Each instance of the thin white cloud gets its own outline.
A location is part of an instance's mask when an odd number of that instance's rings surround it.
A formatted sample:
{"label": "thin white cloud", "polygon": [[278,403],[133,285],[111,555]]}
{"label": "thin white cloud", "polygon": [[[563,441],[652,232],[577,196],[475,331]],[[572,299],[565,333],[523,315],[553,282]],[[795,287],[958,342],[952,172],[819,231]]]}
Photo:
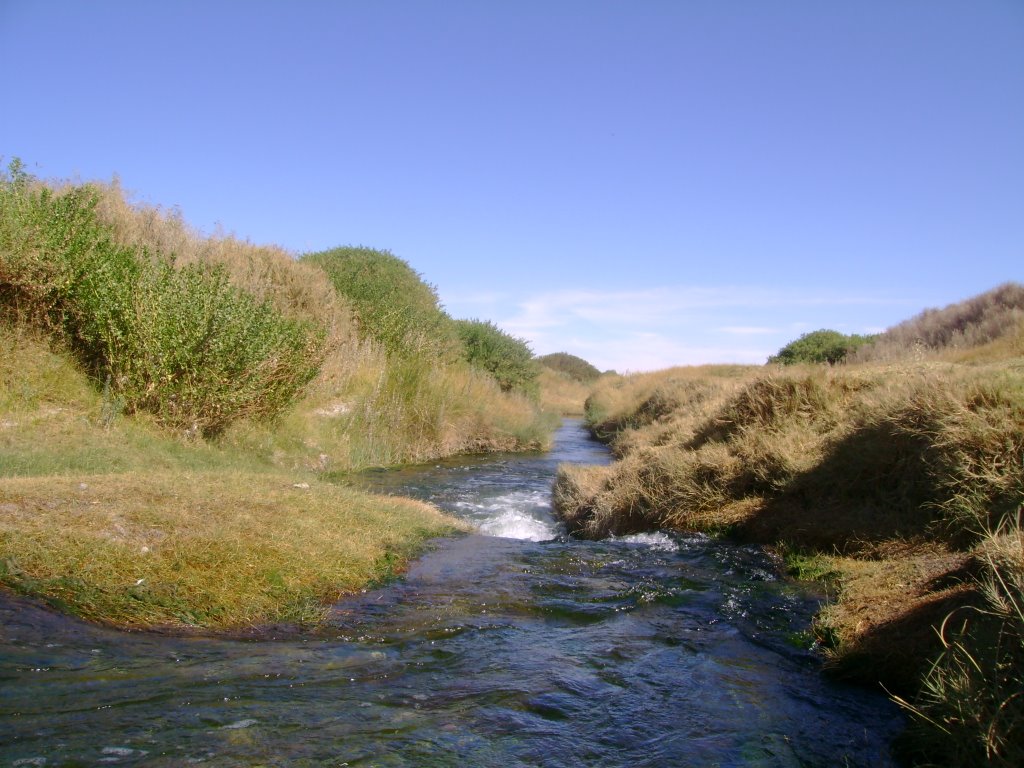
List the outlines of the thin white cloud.
{"label": "thin white cloud", "polygon": [[503,330],[528,341],[536,354],[564,351],[581,356],[602,369],[638,371],[701,363],[762,363],[799,334],[837,321],[837,307],[859,314],[858,307],[901,303],[874,296],[845,296],[838,294],[753,287],[724,287],[666,286],[639,290],[607,290],[577,289],[540,293],[516,302],[509,301],[496,321]]}
{"label": "thin white cloud", "polygon": [[540,294],[519,302],[519,313],[505,320],[503,325],[524,332],[541,328],[555,327],[573,318],[625,327],[679,322],[683,318],[711,310],[742,309],[746,311],[771,308],[885,304],[892,302],[877,297],[830,295],[811,296],[806,293],[747,287],[727,287],[711,288],[678,286],[626,291],[569,290]]}
{"label": "thin white cloud", "polygon": [[618,338],[583,341],[577,340],[573,347],[573,353],[586,359],[601,370],[613,369],[621,373],[660,370],[676,366],[715,363],[739,363],[760,364],[765,362],[768,353],[758,348],[694,344],[653,333],[628,334]]}
{"label": "thin white cloud", "polygon": [[775,334],[779,333],[779,329],[771,327],[755,326],[725,326],[717,329],[720,332],[732,335],[758,335]]}

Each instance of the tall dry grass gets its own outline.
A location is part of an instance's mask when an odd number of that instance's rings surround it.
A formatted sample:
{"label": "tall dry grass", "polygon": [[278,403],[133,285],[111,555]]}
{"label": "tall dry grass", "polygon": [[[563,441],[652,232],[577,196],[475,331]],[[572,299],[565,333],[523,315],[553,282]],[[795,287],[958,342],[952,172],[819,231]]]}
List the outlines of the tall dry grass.
{"label": "tall dry grass", "polygon": [[[960,537],[971,542],[1024,498],[1022,451],[1024,436],[1024,377],[1012,368],[971,368],[931,364],[911,367],[799,368],[780,372],[739,370],[709,377],[700,371],[676,371],[607,383],[591,397],[591,412],[605,416],[594,424],[599,434],[609,435],[621,461],[607,469],[608,482],[634,511],[648,508],[668,525],[681,526],[702,507],[691,502],[715,489],[708,504],[731,508],[735,503],[760,513],[747,515],[744,524],[760,535],[836,540],[841,534],[843,547],[856,548],[859,542],[878,540],[880,530],[911,529],[933,537]],[[815,506],[838,510],[788,532],[792,515]],[[634,398],[632,408],[609,404]]]}
{"label": "tall dry grass", "polygon": [[989,532],[976,551],[976,583],[982,599],[976,604],[959,609],[947,615],[937,630],[941,651],[926,673],[919,691],[911,702],[902,697],[895,697],[910,715],[914,725],[907,742],[920,763],[966,766],[1019,766],[1024,764],[1024,530],[1019,517],[1004,519],[999,527]]}
{"label": "tall dry grass", "polygon": [[724,531],[818,559],[838,578],[839,602],[818,620],[819,638],[831,645],[832,667],[839,673],[889,685],[929,729],[916,754],[937,764],[1018,765],[1024,683],[1020,611],[1024,581],[1019,516],[1024,508],[1024,366],[1013,360],[967,366],[938,362],[748,370],[724,376],[684,369],[602,382],[591,397],[589,410],[598,433],[610,440],[621,460],[608,467],[560,467],[555,486],[555,506],[573,532],[590,538],[657,528]]}
{"label": "tall dry grass", "polygon": [[878,362],[892,362],[916,357],[920,358],[967,350],[988,344],[1019,328],[1024,319],[1024,285],[1008,282],[982,294],[940,309],[929,309],[889,329],[849,356],[849,361],[855,363]]}
{"label": "tall dry grass", "polygon": [[565,374],[542,365],[538,378],[540,405],[545,412],[557,414],[564,416],[580,417],[584,416],[586,400],[590,393],[590,386],[579,381]]}

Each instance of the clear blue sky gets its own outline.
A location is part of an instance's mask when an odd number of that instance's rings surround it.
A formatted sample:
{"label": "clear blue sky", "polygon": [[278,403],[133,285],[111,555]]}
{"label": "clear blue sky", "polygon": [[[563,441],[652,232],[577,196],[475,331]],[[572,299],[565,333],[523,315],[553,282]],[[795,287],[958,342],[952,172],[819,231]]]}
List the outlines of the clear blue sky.
{"label": "clear blue sky", "polygon": [[424,275],[453,316],[488,319],[529,342],[538,354],[568,350],[603,368],[637,371],[701,362],[760,362],[801,333],[823,327],[866,333],[1024,276],[1024,0],[693,0],[626,0],[184,2],[0,0],[0,156],[22,158],[39,177],[109,180],[116,173],[141,202],[179,208],[192,226],[303,252],[350,244],[388,249]]}

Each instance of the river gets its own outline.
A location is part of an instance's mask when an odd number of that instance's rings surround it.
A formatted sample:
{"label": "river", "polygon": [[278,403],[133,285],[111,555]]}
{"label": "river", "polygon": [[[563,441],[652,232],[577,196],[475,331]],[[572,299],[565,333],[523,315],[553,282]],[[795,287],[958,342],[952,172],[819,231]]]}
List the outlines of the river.
{"label": "river", "polygon": [[17,599],[0,600],[0,764],[14,766],[146,765],[271,766],[868,766],[892,765],[888,745],[903,724],[898,711],[884,696],[827,680],[804,634],[818,600],[778,576],[777,564],[759,548],[719,542],[703,536],[655,533],[599,542],[567,539],[550,512],[550,487],[559,462],[607,463],[609,453],[570,420],[549,453],[462,458],[424,467],[363,474],[358,482],[376,491],[421,497],[478,524],[480,533],[439,542],[398,581],[337,604],[327,625],[315,634],[252,641],[166,637],[110,631],[52,614]]}

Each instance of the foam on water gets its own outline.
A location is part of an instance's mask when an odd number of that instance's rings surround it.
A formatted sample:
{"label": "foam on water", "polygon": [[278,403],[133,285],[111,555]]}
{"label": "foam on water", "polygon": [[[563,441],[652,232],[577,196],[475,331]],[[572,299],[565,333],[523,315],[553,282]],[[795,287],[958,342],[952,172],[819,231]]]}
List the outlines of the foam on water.
{"label": "foam on water", "polygon": [[548,494],[540,491],[516,491],[510,493],[483,499],[475,503],[460,502],[457,506],[475,522],[479,525],[480,532],[489,536],[537,541],[545,541],[557,537],[559,528],[551,512],[551,507]]}
{"label": "foam on water", "polygon": [[492,536],[504,538],[522,539],[534,541],[545,541],[555,538],[558,532],[556,526],[548,523],[520,510],[512,509],[507,509],[488,519],[480,525],[480,532]]}
{"label": "foam on water", "polygon": [[672,537],[663,532],[652,532],[629,535],[620,537],[611,537],[617,541],[645,545],[654,550],[669,552],[675,552],[679,550],[679,545]]}

